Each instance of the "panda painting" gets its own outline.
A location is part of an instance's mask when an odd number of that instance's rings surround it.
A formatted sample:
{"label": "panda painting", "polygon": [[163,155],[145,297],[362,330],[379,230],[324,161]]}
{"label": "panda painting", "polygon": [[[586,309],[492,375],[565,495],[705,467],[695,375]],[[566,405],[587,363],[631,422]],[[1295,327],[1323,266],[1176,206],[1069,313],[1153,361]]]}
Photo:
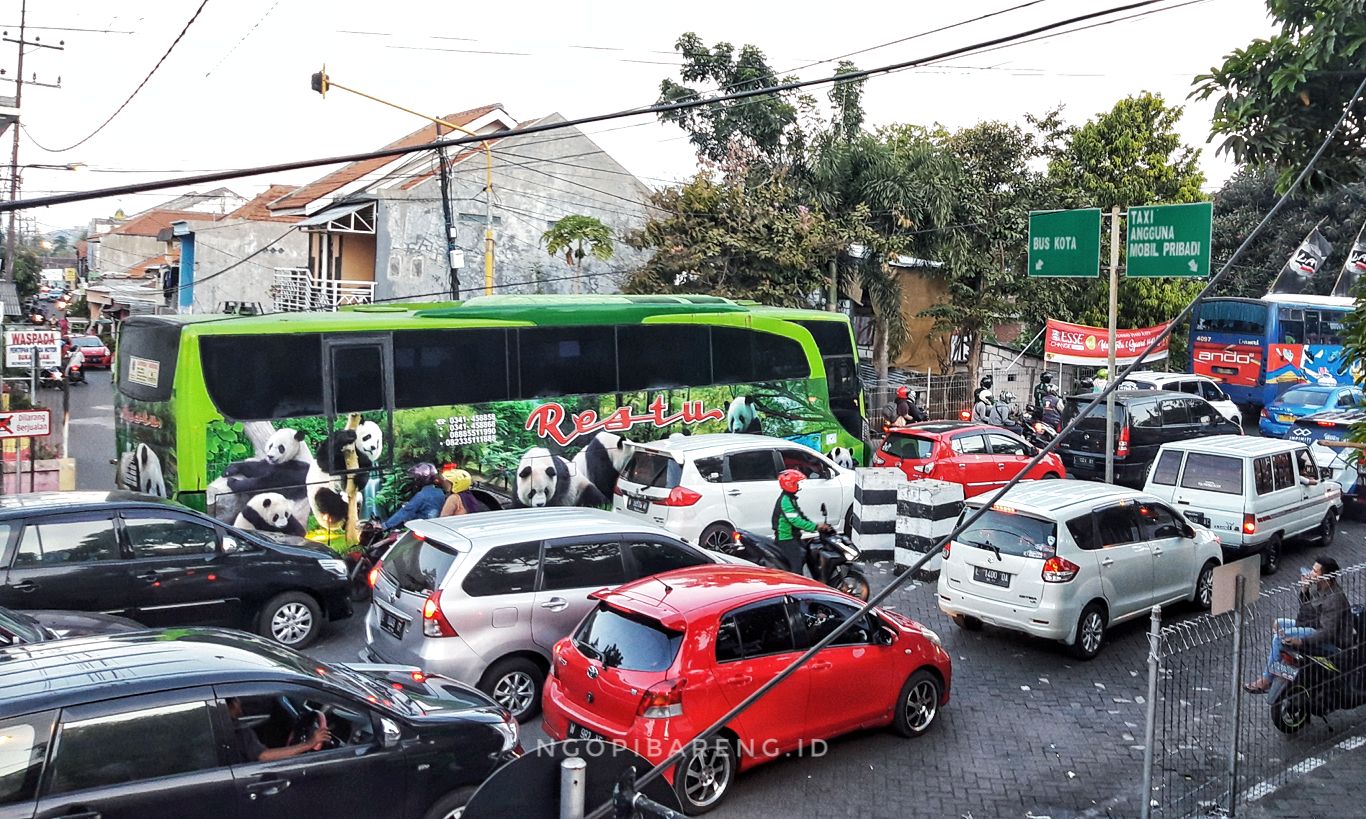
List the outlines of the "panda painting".
{"label": "panda painting", "polygon": [[828,453],[828,457],[837,465],[844,469],[854,469],[857,465],[855,459],[851,450],[844,447],[835,447]]}
{"label": "panda painting", "polygon": [[611,497],[618,478],[630,454],[624,437],[600,430],[574,458],[572,462],[576,473],[586,477],[604,498]]}
{"label": "panda painting", "polygon": [[[316,460],[322,471],[334,477],[346,474],[345,447],[354,446],[359,470],[355,474],[356,486],[363,486],[368,483],[378,448],[382,448],[382,435],[377,424],[373,422],[366,422],[353,429],[335,430],[317,449]],[[361,435],[365,435],[364,445]]]}
{"label": "panda painting", "polygon": [[164,498],[170,497],[167,491],[160,461],[154,450],[145,443],[138,443],[134,453],[134,461],[136,468],[136,489],[141,492]]}
{"label": "panda painting", "polygon": [[587,477],[576,472],[572,463],[542,447],[533,447],[522,454],[516,474],[515,501],[518,508],[536,508],[552,506],[604,506],[607,502],[606,498]]}
{"label": "panda painting", "polygon": [[276,491],[291,500],[301,500],[308,491],[306,484],[314,460],[301,432],[290,428],[281,428],[273,433],[267,440],[260,457],[230,464],[223,472],[229,492],[249,495],[265,491]]}
{"label": "panda painting", "polygon": [[758,415],[758,405],[751,396],[738,396],[730,402],[726,416],[727,431],[732,433],[753,434],[763,434],[762,423]]}
{"label": "panda painting", "polygon": [[234,520],[233,525],[240,529],[275,532],[302,537],[306,534],[304,527],[292,514],[292,505],[286,497],[277,492],[263,492],[250,498]]}

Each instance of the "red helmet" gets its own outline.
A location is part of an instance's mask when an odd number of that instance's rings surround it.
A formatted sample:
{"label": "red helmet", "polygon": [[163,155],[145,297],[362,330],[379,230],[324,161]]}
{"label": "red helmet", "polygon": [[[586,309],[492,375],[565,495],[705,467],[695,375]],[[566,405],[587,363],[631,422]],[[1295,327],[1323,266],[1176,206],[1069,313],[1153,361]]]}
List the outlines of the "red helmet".
{"label": "red helmet", "polygon": [[782,490],[787,493],[797,493],[800,482],[806,479],[806,475],[795,469],[787,469],[780,472],[777,477],[778,482]]}
{"label": "red helmet", "polygon": [[896,394],[899,399],[909,399],[909,388],[903,385],[897,388]]}

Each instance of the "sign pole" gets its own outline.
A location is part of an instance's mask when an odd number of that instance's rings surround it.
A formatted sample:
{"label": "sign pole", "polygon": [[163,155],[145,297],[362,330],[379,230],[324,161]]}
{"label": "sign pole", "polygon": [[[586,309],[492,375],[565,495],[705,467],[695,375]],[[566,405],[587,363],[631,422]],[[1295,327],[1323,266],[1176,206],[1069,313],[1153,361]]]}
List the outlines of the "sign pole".
{"label": "sign pole", "polygon": [[[1119,247],[1119,227],[1120,209],[1116,204],[1110,210],[1110,250],[1108,336],[1107,380],[1116,377],[1116,354]],[[1106,399],[1106,428],[1105,479],[1106,483],[1114,484],[1114,457],[1115,435],[1114,425],[1115,411],[1115,391],[1110,391]]]}

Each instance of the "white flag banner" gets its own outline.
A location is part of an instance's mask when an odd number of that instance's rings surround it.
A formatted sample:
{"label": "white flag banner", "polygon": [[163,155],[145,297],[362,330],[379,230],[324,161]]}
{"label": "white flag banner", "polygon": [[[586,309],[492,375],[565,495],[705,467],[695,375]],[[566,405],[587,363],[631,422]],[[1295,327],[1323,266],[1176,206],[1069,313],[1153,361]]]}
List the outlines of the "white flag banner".
{"label": "white flag banner", "polygon": [[1354,295],[1358,282],[1366,272],[1366,224],[1363,224],[1348,254],[1332,292],[1333,296],[1349,297]]}
{"label": "white flag banner", "polygon": [[1314,292],[1313,282],[1328,255],[1331,251],[1331,245],[1315,227],[1287,261],[1274,281],[1268,295],[1273,294],[1305,294]]}

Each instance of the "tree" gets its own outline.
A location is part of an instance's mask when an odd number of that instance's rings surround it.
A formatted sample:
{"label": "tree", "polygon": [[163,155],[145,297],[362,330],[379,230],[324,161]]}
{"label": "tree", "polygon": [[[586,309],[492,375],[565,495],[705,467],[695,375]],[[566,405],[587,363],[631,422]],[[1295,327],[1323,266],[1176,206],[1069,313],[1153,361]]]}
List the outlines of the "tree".
{"label": "tree", "polygon": [[[577,271],[581,269],[583,261],[588,256],[605,261],[613,257],[614,249],[611,229],[595,217],[576,214],[571,214],[555,222],[542,236],[542,241],[546,246],[548,254],[554,258],[563,257],[566,264]],[[577,275],[573,280],[576,289],[579,282]]]}
{"label": "tree", "polygon": [[[798,104],[794,96],[774,93],[760,96],[659,113],[660,120],[674,123],[686,131],[699,156],[717,162],[723,161],[736,147],[753,146],[765,160],[783,162],[800,153],[805,138],[797,124]],[[758,47],[746,44],[737,53],[731,43],[721,42],[708,49],[697,34],[686,31],[673,46],[685,60],[679,74],[685,84],[708,83],[724,93],[772,86],[782,81],[767,63],[764,54]],[[669,103],[702,98],[703,90],[665,78],[661,83],[659,103]]]}
{"label": "tree", "polygon": [[[1281,25],[1278,33],[1268,39],[1259,39],[1227,56],[1223,64],[1196,78],[1193,96],[1203,99],[1218,95],[1212,123],[1211,140],[1222,137],[1218,151],[1230,153],[1240,165],[1269,165],[1280,172],[1278,187],[1283,191],[1313,155],[1344,110],[1363,77],[1362,66],[1366,51],[1366,0],[1267,0],[1268,14]],[[1337,137],[1325,152],[1307,183],[1311,189],[1321,190],[1333,181],[1348,183],[1366,178],[1366,102],[1358,98]]]}

